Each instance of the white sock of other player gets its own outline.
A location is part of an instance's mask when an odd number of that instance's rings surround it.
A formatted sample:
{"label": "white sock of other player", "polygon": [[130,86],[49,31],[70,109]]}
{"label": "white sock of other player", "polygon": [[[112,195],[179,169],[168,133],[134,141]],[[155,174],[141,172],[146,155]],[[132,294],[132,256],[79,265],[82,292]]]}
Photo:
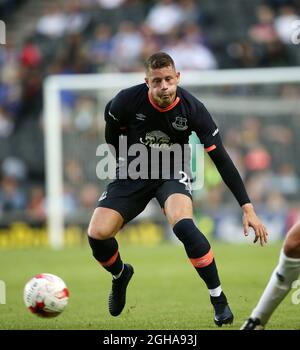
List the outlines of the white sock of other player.
{"label": "white sock of other player", "polygon": [[293,283],[298,277],[300,273],[300,259],[292,258],[286,256],[282,249],[279,260],[279,263],[273,272],[268,284],[263,293],[256,307],[251,314],[251,318],[259,318],[262,325],[266,324],[274,311],[291,289]]}

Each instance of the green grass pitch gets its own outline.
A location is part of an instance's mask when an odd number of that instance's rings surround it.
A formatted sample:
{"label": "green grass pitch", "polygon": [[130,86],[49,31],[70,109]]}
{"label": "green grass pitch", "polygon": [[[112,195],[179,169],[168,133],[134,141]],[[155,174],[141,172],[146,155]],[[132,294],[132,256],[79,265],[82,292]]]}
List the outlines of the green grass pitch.
{"label": "green grass pitch", "polygon": [[[97,264],[92,257],[88,246],[72,248],[56,251],[45,248],[37,249],[4,250],[0,252],[0,279],[6,283],[6,304],[0,304],[0,329],[57,329],[142,330],[161,330],[168,329],[197,330],[218,329],[213,322],[213,314],[207,290],[187,259],[183,248],[179,245],[165,243],[151,247],[123,244],[120,249],[124,261],[132,264],[136,271],[128,288],[127,303],[121,315],[115,318],[110,316],[107,307],[107,299],[111,283],[111,276]],[[268,280],[273,269],[277,263],[281,244],[273,244],[262,248],[257,245],[234,245],[212,242],[218,266],[223,288],[226,293],[235,316],[234,324],[221,329],[238,329],[249,314],[256,303]],[[68,307],[61,315],[53,319],[42,319],[30,313],[25,307],[23,301],[23,286],[34,274],[46,272],[56,274],[65,280],[70,291],[70,298]],[[268,329],[300,329],[300,305],[292,304],[290,293],[274,314],[269,323]]]}

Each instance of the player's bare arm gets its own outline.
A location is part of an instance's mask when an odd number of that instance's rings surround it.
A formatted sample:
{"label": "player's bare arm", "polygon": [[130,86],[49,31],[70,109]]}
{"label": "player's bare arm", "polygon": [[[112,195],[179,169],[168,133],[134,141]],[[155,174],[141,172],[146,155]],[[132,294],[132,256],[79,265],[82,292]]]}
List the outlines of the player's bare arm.
{"label": "player's bare arm", "polygon": [[256,243],[259,239],[261,246],[264,246],[267,242],[268,238],[268,234],[266,228],[256,214],[252,204],[250,203],[246,203],[246,204],[242,206],[243,212],[243,222],[244,232],[245,236],[248,236],[249,232],[249,227],[252,227],[254,231],[255,235],[254,243]]}
{"label": "player's bare arm", "polygon": [[242,206],[243,210],[243,220],[244,232],[245,236],[248,236],[249,232],[249,227],[252,227],[254,231],[255,235],[255,239],[254,239],[253,243],[255,243],[259,240],[261,246],[265,245],[268,241],[268,233],[266,228],[259,218],[257,216],[251,203],[247,203]]}

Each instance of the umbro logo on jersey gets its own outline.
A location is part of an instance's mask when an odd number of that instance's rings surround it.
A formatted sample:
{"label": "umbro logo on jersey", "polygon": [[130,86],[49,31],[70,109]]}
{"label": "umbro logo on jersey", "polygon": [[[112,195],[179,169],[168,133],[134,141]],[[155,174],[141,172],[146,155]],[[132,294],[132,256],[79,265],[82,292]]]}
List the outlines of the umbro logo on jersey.
{"label": "umbro logo on jersey", "polygon": [[181,117],[182,116],[177,116],[175,120],[172,124],[172,125],[176,130],[183,131],[187,129],[188,128],[187,123],[187,118]]}
{"label": "umbro logo on jersey", "polygon": [[136,119],[143,121],[145,121],[146,117],[147,118],[144,114],[138,113],[136,115]]}
{"label": "umbro logo on jersey", "polygon": [[108,112],[109,116],[111,116],[114,120],[119,121],[118,117],[117,119],[110,111]]}

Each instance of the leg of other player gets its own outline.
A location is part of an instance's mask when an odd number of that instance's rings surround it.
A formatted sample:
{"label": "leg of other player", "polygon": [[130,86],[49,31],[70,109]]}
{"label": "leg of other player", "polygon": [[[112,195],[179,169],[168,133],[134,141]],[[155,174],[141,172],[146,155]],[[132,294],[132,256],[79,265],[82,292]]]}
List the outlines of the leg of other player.
{"label": "leg of other player", "polygon": [[124,219],[118,212],[112,209],[103,207],[98,207],[95,210],[91,219],[88,230],[88,239],[95,258],[103,267],[113,275],[112,289],[109,296],[109,310],[112,316],[118,316],[122,311],[126,302],[126,288],[133,274],[133,269],[131,265],[127,264],[123,264],[119,253],[117,240],[114,237],[124,224]]}
{"label": "leg of other player", "polygon": [[299,222],[293,226],[288,233],[284,243],[283,250],[285,255],[290,258],[300,259],[300,222]]}
{"label": "leg of other player", "polygon": [[184,245],[187,255],[200,276],[206,284],[210,294],[210,298],[215,310],[214,322],[219,326],[233,321],[233,316],[227,302],[226,296],[222,291],[215,261],[212,250],[208,241],[202,232],[195,226],[193,219],[193,212],[192,201],[190,197],[184,194],[178,193],[174,193],[167,198],[164,205],[164,210],[167,218],[172,227],[174,232],[178,238]]}
{"label": "leg of other player", "polygon": [[293,283],[298,277],[300,273],[300,222],[292,227],[288,233],[284,242],[277,267],[275,268],[269,281],[257,305],[253,311],[249,319],[244,324],[241,329],[246,330],[263,329],[279,304],[280,304],[291,289]]}

